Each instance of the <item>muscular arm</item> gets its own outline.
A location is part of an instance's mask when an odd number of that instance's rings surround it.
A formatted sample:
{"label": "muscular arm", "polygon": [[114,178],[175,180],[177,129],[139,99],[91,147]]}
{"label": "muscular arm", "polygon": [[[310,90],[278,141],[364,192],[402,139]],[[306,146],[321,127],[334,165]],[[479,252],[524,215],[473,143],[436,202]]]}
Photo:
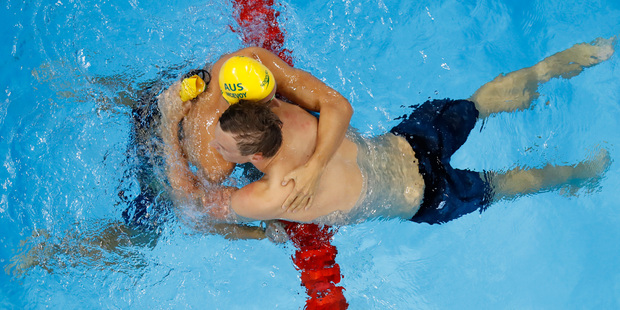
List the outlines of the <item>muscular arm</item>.
{"label": "muscular arm", "polygon": [[249,220],[260,220],[264,221],[271,220],[284,220],[300,222],[309,222],[316,218],[317,216],[314,210],[295,213],[290,213],[280,207],[283,202],[294,188],[293,184],[282,187],[279,182],[262,179],[245,186],[231,194],[231,198],[229,202],[231,210],[237,216]]}
{"label": "muscular arm", "polygon": [[191,172],[186,158],[181,147],[178,135],[180,122],[189,110],[191,102],[182,102],[178,94],[179,92],[180,82],[176,82],[158,97],[158,106],[161,113],[161,119],[160,130],[163,142],[167,176],[171,186],[176,191],[192,194],[196,193],[198,189],[196,176]]}
{"label": "muscular arm", "polygon": [[291,180],[295,180],[295,188],[290,196],[285,201],[282,207],[294,211],[300,208],[306,208],[310,207],[315,192],[324,169],[344,139],[353,111],[349,101],[336,91],[305,71],[293,68],[272,53],[262,48],[248,48],[239,52],[259,60],[272,71],[277,82],[277,91],[296,104],[308,110],[320,113],[316,149],[305,165],[301,166],[284,177],[283,186]]}
{"label": "muscular arm", "polygon": [[[279,221],[267,220],[276,217],[264,216],[258,216],[266,219],[261,226],[254,226],[243,223],[251,221],[255,218],[248,216],[254,214],[238,214],[232,209],[233,199],[238,192],[243,191],[233,187],[217,186],[211,189],[207,199],[202,200],[205,207],[205,212],[209,213],[211,219],[216,219],[220,223],[209,223],[201,222],[202,228],[207,232],[216,233],[222,235],[228,239],[262,239],[266,238],[275,243],[279,243],[286,242],[289,238],[286,232],[278,222]],[[253,209],[258,202],[248,201],[244,201],[244,207],[248,209]],[[278,204],[275,211],[281,211]]]}
{"label": "muscular arm", "polygon": [[229,203],[231,209],[234,210],[234,213],[246,218],[257,220],[266,220],[279,219],[283,218],[285,211],[280,207],[286,196],[283,191],[270,191],[267,183],[261,180],[245,186],[232,194]]}

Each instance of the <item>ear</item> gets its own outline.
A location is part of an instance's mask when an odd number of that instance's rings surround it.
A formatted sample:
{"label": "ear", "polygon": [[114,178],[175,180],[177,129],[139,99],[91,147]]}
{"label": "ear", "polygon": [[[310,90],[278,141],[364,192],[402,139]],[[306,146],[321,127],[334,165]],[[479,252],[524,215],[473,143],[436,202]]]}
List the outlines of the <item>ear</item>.
{"label": "ear", "polygon": [[276,98],[274,97],[271,101],[269,105],[270,108],[276,108],[281,106],[281,102]]}
{"label": "ear", "polygon": [[258,152],[260,153],[255,153],[251,155],[250,154],[250,158],[251,162],[256,162],[261,161],[265,158],[264,157],[262,153],[263,152]]}

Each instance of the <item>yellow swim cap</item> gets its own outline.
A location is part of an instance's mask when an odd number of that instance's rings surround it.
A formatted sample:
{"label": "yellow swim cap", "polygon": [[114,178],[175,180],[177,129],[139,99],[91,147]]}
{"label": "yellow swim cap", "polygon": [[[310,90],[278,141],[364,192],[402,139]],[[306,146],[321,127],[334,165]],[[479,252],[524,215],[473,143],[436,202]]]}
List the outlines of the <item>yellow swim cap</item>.
{"label": "yellow swim cap", "polygon": [[203,79],[197,75],[193,75],[193,76],[183,79],[181,84],[181,88],[179,94],[183,102],[196,98],[199,94],[203,92],[206,86],[206,85]]}
{"label": "yellow swim cap", "polygon": [[241,100],[259,101],[271,94],[275,86],[275,80],[273,75],[269,69],[259,62],[251,58],[242,56],[234,56],[229,59],[222,65],[219,75],[219,85],[223,96],[230,104],[234,104]]}

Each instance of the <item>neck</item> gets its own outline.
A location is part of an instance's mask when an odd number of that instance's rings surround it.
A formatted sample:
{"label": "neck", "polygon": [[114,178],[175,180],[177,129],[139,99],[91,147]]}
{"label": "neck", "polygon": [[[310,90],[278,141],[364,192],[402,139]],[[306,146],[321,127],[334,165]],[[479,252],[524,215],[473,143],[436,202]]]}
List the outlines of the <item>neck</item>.
{"label": "neck", "polygon": [[268,158],[264,158],[255,161],[251,161],[252,164],[259,170],[265,174],[269,174],[272,168],[274,163],[276,162],[282,148],[273,156]]}

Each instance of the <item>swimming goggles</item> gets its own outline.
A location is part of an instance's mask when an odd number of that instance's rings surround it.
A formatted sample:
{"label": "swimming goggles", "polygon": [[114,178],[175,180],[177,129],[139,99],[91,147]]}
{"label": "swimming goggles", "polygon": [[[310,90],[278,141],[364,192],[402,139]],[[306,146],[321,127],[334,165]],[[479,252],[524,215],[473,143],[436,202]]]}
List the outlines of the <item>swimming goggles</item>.
{"label": "swimming goggles", "polygon": [[194,69],[185,74],[182,78],[183,79],[191,77],[195,75],[199,76],[204,82],[206,86],[207,85],[209,84],[211,80],[211,76],[209,72],[207,70],[201,69]]}

